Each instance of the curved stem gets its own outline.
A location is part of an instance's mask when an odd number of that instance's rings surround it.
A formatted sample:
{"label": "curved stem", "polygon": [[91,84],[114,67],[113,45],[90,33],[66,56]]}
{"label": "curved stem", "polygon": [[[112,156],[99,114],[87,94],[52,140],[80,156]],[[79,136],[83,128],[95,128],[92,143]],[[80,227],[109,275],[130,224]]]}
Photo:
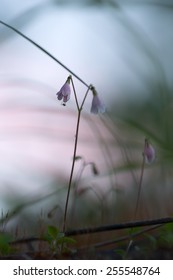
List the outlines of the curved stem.
{"label": "curved stem", "polygon": [[37,43],[25,35],[23,33],[12,26],[6,23],[1,20],[0,19],[0,24],[1,24],[5,26],[13,31],[28,41],[35,46],[40,50],[46,54],[60,65],[75,77],[82,83],[87,87],[88,87],[90,86],[86,83],[77,75],[71,70],[55,57],[41,46]]}
{"label": "curved stem", "polygon": [[80,121],[81,113],[83,106],[89,91],[91,88],[91,86],[86,83],[77,75],[60,61],[50,53],[37,43],[22,33],[22,32],[10,25],[1,20],[0,19],[0,24],[4,25],[5,26],[13,31],[22,37],[36,47],[47,55],[51,58],[61,66],[69,72],[75,77],[83,84],[87,87],[87,90],[82,102],[81,105],[79,105],[76,92],[75,89],[72,77],[70,77],[72,84],[75,98],[78,114],[76,127],[76,131],[74,147],[72,164],[71,171],[69,179],[67,195],[65,207],[64,217],[63,226],[63,232],[65,232],[66,224],[67,212],[69,199],[70,191],[72,183],[73,176],[75,163],[77,148]]}

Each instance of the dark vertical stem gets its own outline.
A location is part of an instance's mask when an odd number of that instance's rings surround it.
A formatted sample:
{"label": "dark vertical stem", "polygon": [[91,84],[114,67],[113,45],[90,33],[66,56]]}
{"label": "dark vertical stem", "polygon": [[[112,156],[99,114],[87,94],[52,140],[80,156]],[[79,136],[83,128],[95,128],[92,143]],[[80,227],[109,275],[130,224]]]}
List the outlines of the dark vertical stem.
{"label": "dark vertical stem", "polygon": [[78,101],[76,92],[73,80],[72,76],[70,76],[71,81],[73,89],[75,100],[78,112],[80,109]]}
{"label": "dark vertical stem", "polygon": [[75,139],[73,155],[71,171],[69,179],[67,195],[65,207],[64,217],[63,224],[63,231],[65,234],[66,226],[67,214],[69,199],[73,176],[75,163],[76,158],[77,148],[79,133],[79,129],[81,114],[84,102],[85,102],[87,96],[90,89],[90,85],[88,88],[86,92],[80,107],[79,106],[75,89],[74,84],[72,78],[71,79],[73,88],[75,97],[76,98],[76,102],[78,113],[76,128]]}
{"label": "dark vertical stem", "polygon": [[[138,190],[136,205],[134,215],[134,220],[135,222],[136,218],[138,210],[140,197],[142,186],[143,177],[145,164],[145,155],[143,151],[143,158],[142,162],[141,171],[139,183]],[[128,246],[126,250],[126,254],[125,255],[127,256],[131,246],[133,242],[133,230],[135,229],[131,228],[130,235],[130,240]],[[144,150],[145,151],[146,144],[146,140],[145,139]]]}
{"label": "dark vertical stem", "polygon": [[76,157],[77,147],[78,141],[79,129],[81,113],[81,110],[78,111],[78,119],[77,117],[76,131],[75,138],[74,149],[72,163],[71,171],[69,179],[67,195],[65,207],[64,217],[63,224],[63,232],[65,232],[66,228],[66,226],[67,212],[69,199],[70,191],[72,183],[73,176],[75,163]]}
{"label": "dark vertical stem", "polygon": [[141,172],[139,184],[137,198],[137,199],[134,215],[134,220],[136,219],[137,213],[138,210],[140,197],[142,186],[143,177],[145,164],[145,157],[143,153],[143,159],[142,163]]}

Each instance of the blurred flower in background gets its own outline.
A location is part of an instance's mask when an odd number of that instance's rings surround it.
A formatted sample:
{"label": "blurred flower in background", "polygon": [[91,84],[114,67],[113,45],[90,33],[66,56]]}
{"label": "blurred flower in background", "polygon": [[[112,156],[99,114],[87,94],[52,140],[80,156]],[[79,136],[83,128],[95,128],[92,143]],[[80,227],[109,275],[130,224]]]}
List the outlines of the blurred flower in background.
{"label": "blurred flower in background", "polygon": [[148,139],[145,140],[144,155],[145,159],[147,163],[152,163],[155,159],[155,150],[153,146],[149,143]]}

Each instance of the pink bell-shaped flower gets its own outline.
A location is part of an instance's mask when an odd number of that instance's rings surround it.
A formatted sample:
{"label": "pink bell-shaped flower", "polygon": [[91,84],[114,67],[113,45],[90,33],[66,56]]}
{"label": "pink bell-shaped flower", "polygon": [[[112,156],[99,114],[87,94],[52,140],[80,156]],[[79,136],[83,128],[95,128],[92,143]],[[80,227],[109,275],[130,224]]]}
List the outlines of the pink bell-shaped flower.
{"label": "pink bell-shaped flower", "polygon": [[94,87],[92,85],[91,89],[93,94],[93,97],[91,107],[91,113],[96,114],[100,113],[104,113],[105,111],[105,106],[101,100],[100,99]]}
{"label": "pink bell-shaped flower", "polygon": [[57,97],[58,100],[62,100],[64,102],[62,103],[65,107],[67,101],[70,99],[71,90],[70,85],[70,81],[71,77],[69,76],[67,79],[67,80],[63,86],[61,87],[60,91],[56,93]]}

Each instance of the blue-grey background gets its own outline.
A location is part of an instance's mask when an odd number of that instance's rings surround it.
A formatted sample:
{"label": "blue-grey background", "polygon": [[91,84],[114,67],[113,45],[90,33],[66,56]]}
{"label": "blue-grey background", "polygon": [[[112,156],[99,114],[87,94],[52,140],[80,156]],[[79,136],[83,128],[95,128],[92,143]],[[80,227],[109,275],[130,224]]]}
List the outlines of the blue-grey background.
{"label": "blue-grey background", "polygon": [[[172,179],[170,171],[165,163],[172,163],[172,94],[173,80],[172,76],[173,58],[173,34],[172,30],[173,22],[173,6],[172,1],[124,1],[91,1],[25,0],[0,0],[0,19],[14,26],[50,52],[86,82],[95,86],[101,98],[107,107],[106,120],[107,125],[97,116],[90,116],[90,110],[92,95],[88,97],[84,107],[79,140],[78,154],[84,157],[87,162],[94,161],[100,170],[101,178],[95,178],[90,170],[86,170],[80,187],[91,186],[105,194],[113,185],[120,191],[128,188],[132,183],[127,174],[115,175],[116,167],[123,163],[122,148],[131,160],[135,156],[140,163],[144,137],[150,137],[157,150],[157,164],[162,167],[158,178],[152,175],[146,179],[153,184],[153,178],[157,178],[161,186],[157,189],[160,193],[164,184],[164,196],[168,195],[171,204],[170,188]],[[56,99],[56,93],[64,83],[69,73],[43,53],[28,42],[5,27],[0,25],[0,108],[0,185],[2,209],[8,210],[15,204],[17,199],[22,201],[42,198],[50,193],[54,185],[63,187],[68,181],[73,150],[76,116],[76,110],[73,96],[65,109]],[[86,88],[78,80],[74,78],[79,100],[83,98]],[[81,163],[77,162],[76,171],[80,168]],[[138,180],[139,174],[135,175]]]}

